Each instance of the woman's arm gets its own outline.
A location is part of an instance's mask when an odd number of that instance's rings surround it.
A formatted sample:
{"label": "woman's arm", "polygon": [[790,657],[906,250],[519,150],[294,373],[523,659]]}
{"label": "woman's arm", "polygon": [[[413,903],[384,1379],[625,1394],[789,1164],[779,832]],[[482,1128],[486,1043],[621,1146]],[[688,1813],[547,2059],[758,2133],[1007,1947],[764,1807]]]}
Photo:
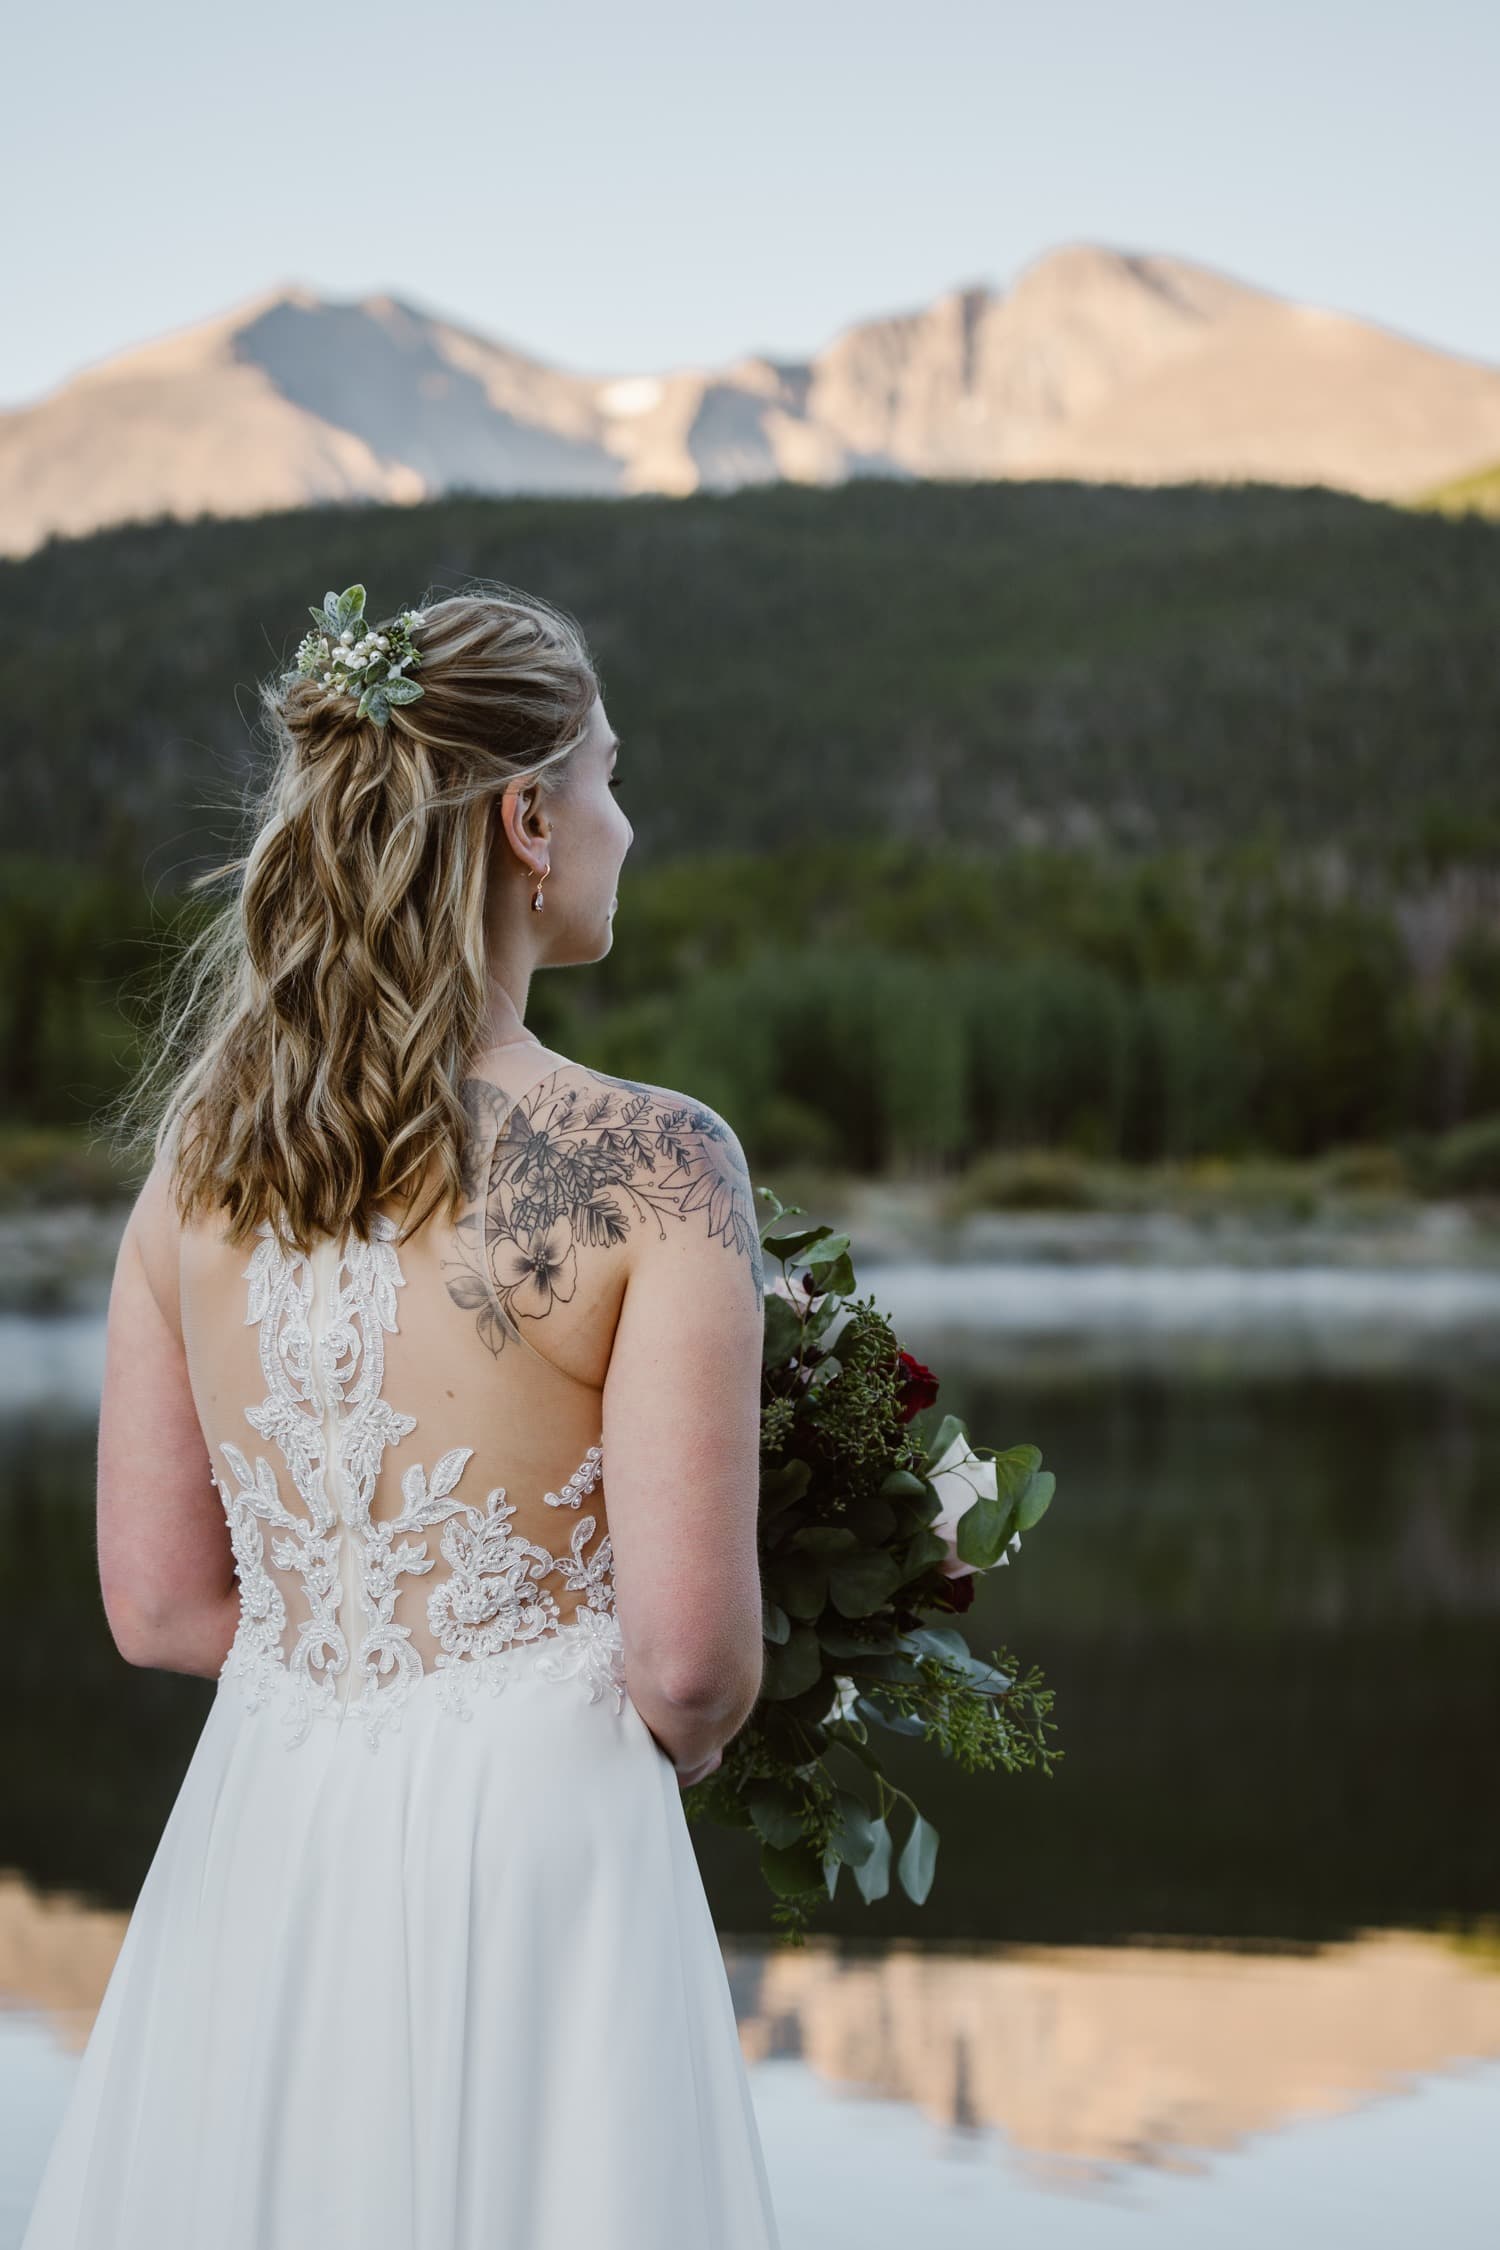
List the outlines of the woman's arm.
{"label": "woman's arm", "polygon": [[188,1381],[178,1307],[178,1226],[162,1166],[156,1166],[141,1191],[121,1239],[109,1301],[105,1372],[99,1423],[97,1507],[98,1555],[103,1606],[116,1647],[131,1664],[213,1677],[224,1662],[237,1624],[238,1602],[228,1530]]}
{"label": "woman's arm", "polygon": [[685,1780],[707,1770],[749,1716],[760,1690],[763,1650],[757,1535],[760,1379],[763,1320],[761,1262],[750,1183],[739,1144],[723,1122],[699,1110],[714,1143],[711,1160],[725,1187],[719,1204],[751,1215],[747,1226],[712,1228],[702,1207],[637,1234],[603,1394],[605,1490],[627,1683],[634,1704]]}

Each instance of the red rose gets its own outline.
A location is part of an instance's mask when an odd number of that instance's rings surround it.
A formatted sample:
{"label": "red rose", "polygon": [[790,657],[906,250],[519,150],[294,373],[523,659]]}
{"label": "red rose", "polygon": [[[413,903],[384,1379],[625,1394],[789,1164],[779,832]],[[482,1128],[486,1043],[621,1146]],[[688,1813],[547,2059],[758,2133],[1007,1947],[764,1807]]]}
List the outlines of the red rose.
{"label": "red rose", "polygon": [[935,1401],[939,1387],[938,1380],[931,1370],[902,1348],[898,1356],[897,1388],[901,1420],[908,1421],[919,1411]]}
{"label": "red rose", "polygon": [[947,1606],[955,1610],[967,1610],[973,1602],[979,1574],[974,1572],[946,1581],[945,1591]]}

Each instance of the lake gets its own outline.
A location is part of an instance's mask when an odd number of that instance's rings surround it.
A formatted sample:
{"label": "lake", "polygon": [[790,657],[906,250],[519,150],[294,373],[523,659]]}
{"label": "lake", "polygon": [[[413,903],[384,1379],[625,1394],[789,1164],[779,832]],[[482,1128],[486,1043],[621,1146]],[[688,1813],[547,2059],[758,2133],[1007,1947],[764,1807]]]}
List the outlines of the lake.
{"label": "lake", "polygon": [[[1454,2250],[1495,2242],[1500,2213],[1488,2155],[1500,2115],[1500,1796],[1493,1784],[1500,1664],[1500,1274],[1438,1267],[1159,1265],[1015,1260],[948,1268],[913,1260],[860,1271],[981,1442],[1036,1442],[1060,1481],[1054,1509],[966,1617],[971,1642],[1040,1663],[1056,1691],[1063,1760],[1050,1780],[925,1772],[916,1790],[942,1841],[927,1907],[893,1898],[867,1909],[845,1885],[803,1950],[774,1943],[758,1876],[741,1839],[696,1828],[789,2250],[881,2250],[946,2226],[953,2242],[1040,2241],[1064,2250],[1281,2242],[1291,2250],[1393,2249],[1420,2231]],[[98,1606],[91,1511],[100,1321],[85,1312],[0,1320],[0,1499],[6,1624],[0,1654],[12,1730],[0,1847],[0,2250],[10,2250],[130,1908],[212,1693],[211,1684],[131,1670],[114,1656]]]}

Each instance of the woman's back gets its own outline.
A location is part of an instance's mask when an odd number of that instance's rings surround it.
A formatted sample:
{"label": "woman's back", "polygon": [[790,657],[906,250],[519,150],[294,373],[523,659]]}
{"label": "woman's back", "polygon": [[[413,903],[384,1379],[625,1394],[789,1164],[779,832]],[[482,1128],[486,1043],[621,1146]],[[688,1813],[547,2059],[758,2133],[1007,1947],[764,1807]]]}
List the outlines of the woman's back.
{"label": "woman's back", "polygon": [[183,1232],[180,1317],[193,1394],[234,1542],[244,1615],[228,1667],[257,1699],[278,1693],[297,1734],[318,1714],[356,1711],[373,1743],[419,1677],[434,1672],[453,1703],[475,1686],[474,1672],[515,1644],[576,1627],[558,1649],[598,1687],[623,1686],[601,1447],[601,1397],[625,1282],[631,1200],[649,1183],[658,1204],[680,1203],[689,1180],[637,1182],[639,1143],[661,1137],[662,1098],[564,1062],[530,1078],[513,1063],[508,1086],[492,1056],[464,1082],[473,1135],[463,1166],[469,1196],[456,1219],[441,1205],[403,1242],[396,1211],[378,1212],[369,1241],[320,1239],[309,1256],[281,1243],[263,1221],[249,1254],[203,1223]]}
{"label": "woman's back", "polygon": [[401,1243],[396,1209],[379,1210],[368,1242],[326,1238],[304,1256],[261,1223],[251,1253],[203,1225],[182,1236],[182,1337],[200,1420],[233,1536],[244,1614],[228,1666],[255,1696],[282,1693],[295,1733],[318,1713],[357,1709],[372,1742],[424,1672],[439,1672],[451,1697],[467,1692],[477,1662],[579,1620],[579,1656],[598,1685],[622,1678],[600,1457],[600,1395],[625,1279],[622,1234],[581,1243],[569,1213],[569,1168],[596,1161],[599,1121],[619,1100],[573,1063],[534,1081],[523,1108],[497,1075],[469,1075],[465,1100],[476,1129],[462,1168],[470,1194],[456,1220],[440,1205]]}

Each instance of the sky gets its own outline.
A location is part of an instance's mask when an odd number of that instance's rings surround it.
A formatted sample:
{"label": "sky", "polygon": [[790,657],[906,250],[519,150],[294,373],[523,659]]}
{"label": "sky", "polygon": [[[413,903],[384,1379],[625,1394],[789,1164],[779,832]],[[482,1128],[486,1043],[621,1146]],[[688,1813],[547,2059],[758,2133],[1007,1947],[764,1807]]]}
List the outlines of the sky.
{"label": "sky", "polygon": [[1284,296],[1349,312],[1446,349],[1500,365],[1494,224],[1500,209],[1500,8],[1491,0],[1026,0],[925,0],[915,9],[878,0],[618,1],[305,7],[274,0],[227,10],[143,0],[131,7],[58,3],[10,15],[0,176],[7,231],[0,407],[30,403],[88,365],[292,281],[335,299],[385,291],[560,366],[588,374],[658,372],[755,353],[804,358],[855,321],[918,307],[953,287],[1009,284],[1033,259],[1070,240],[1187,257]]}

